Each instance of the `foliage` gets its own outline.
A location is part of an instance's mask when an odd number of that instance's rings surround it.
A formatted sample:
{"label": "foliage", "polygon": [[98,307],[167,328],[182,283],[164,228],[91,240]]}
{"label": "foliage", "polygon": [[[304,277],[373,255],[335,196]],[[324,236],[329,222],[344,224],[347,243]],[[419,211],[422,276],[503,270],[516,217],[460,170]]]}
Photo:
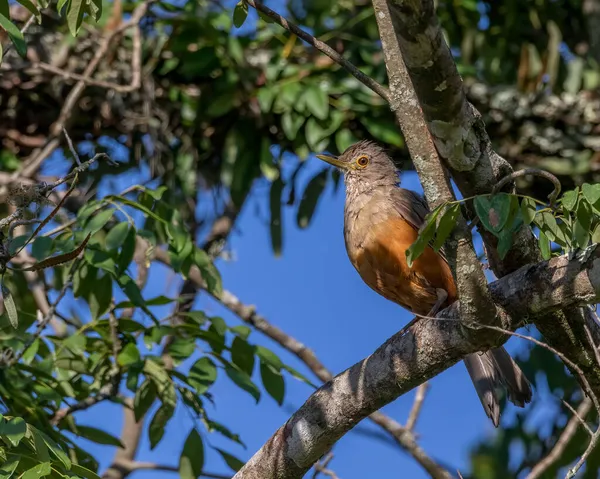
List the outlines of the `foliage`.
{"label": "foliage", "polygon": [[553,255],[557,256],[577,250],[581,250],[600,241],[600,184],[591,185],[585,182],[581,187],[565,192],[556,205],[542,202],[528,196],[514,194],[502,193],[480,195],[472,198],[443,203],[429,213],[417,239],[407,251],[407,259],[410,266],[430,243],[435,251],[439,251],[454,229],[461,204],[472,200],[475,213],[484,228],[498,238],[498,251],[500,258],[504,259],[512,247],[515,233],[524,225],[532,225],[538,229],[538,241],[543,258],[548,261]]}
{"label": "foliage", "polygon": [[[105,398],[119,402],[118,386],[121,382],[133,397],[133,410],[138,420],[150,413],[149,439],[152,448],[156,447],[177,407],[185,407],[196,420],[182,453],[181,472],[184,477],[196,477],[203,467],[202,434],[213,431],[243,445],[236,434],[210,417],[204,406],[205,401],[219,401],[211,395],[211,387],[221,373],[258,402],[263,392],[251,377],[258,366],[264,390],[281,405],[285,394],[285,370],[302,379],[300,374],[285,364],[271,351],[250,341],[251,331],[247,326],[228,326],[221,317],[210,317],[200,310],[183,311],[161,317],[153,311],[156,307],[176,304],[178,300],[161,296],[146,299],[133,276],[135,250],[144,254],[142,265],[151,258],[152,249],[166,245],[172,270],[187,278],[192,268],[197,268],[206,284],[206,291],[219,298],[222,288],[219,274],[207,252],[195,245],[177,209],[162,197],[166,189],[134,186],[122,194],[108,195],[87,203],[69,222],[56,224],[56,206],[42,223],[55,228],[43,234],[38,226],[29,234],[14,237],[7,235],[4,247],[11,254],[3,260],[3,287],[5,312],[0,318],[0,331],[4,353],[0,376],[0,401],[13,416],[0,421],[0,436],[5,443],[0,451],[9,461],[3,467],[27,477],[65,477],[65,473],[93,479],[98,463],[68,437],[67,432],[101,444],[119,445],[120,441],[104,431],[80,424],[62,409],[90,398]],[[26,270],[44,270],[56,291],[71,289],[75,299],[86,305],[88,321],[71,318],[69,335],[41,334],[54,312],[48,312],[35,329],[35,316],[28,295],[10,295],[9,291],[17,291]],[[36,262],[26,269],[13,263],[25,245]],[[227,451],[218,451],[231,465],[242,463]],[[160,356],[156,351],[167,336],[170,343]],[[21,213],[34,219],[38,208]],[[136,212],[141,212],[142,222],[133,220]],[[151,408],[157,401],[160,406],[150,415]],[[83,249],[85,245],[81,259],[74,259]],[[59,429],[52,427],[58,421]]]}
{"label": "foliage", "polygon": [[[234,219],[258,184],[268,187],[271,242],[275,255],[284,252],[283,209],[293,207],[299,228],[309,226],[327,185],[340,179],[324,171],[303,182],[301,174],[309,153],[325,150],[338,154],[357,139],[373,139],[385,143],[403,167],[411,163],[392,115],[383,101],[330,61],[262,17],[253,16],[245,6],[204,0],[195,2],[154,2],[151,16],[141,23],[143,88],[126,91],[89,84],[80,102],[71,110],[69,131],[80,154],[101,150],[120,160],[116,168],[102,163],[81,178],[76,193],[91,192],[89,201],[74,193],[58,210],[45,215],[52,221],[37,235],[32,228],[10,239],[13,254],[31,237],[25,251],[36,260],[34,272],[9,262],[2,283],[4,313],[0,318],[4,365],[0,371],[0,398],[7,418],[23,418],[36,448],[43,433],[57,445],[48,447],[51,472],[89,477],[65,466],[54,451],[64,450],[73,463],[96,471],[95,460],[73,444],[73,435],[112,445],[119,440],[76,422],[70,414],[55,427],[50,423],[56,412],[87,398],[103,398],[117,380],[130,392],[138,418],[148,412],[150,441],[155,447],[176,407],[187,407],[196,419],[179,461],[182,477],[195,477],[202,468],[208,430],[241,443],[236,434],[207,415],[204,403],[219,400],[210,393],[219,376],[237,385],[241,392],[259,400],[265,390],[280,405],[285,395],[284,370],[299,376],[272,353],[250,342],[250,330],[194,310],[164,314],[182,302],[165,296],[146,298],[135,274],[154,261],[154,250],[167,250],[171,269],[184,279],[198,267],[211,295],[221,295],[221,279],[209,253],[200,246],[214,220],[233,203]],[[597,98],[600,57],[591,39],[599,27],[583,12],[581,0],[524,2],[438,1],[438,12],[464,79],[501,91],[480,97],[477,88],[468,91],[483,113],[496,146],[517,166],[534,164],[551,169],[569,188],[586,178],[590,184],[566,192],[554,206],[536,200],[548,192],[545,182],[519,185],[522,196],[497,193],[444,205],[433,211],[408,260],[413,261],[429,242],[439,250],[452,231],[461,203],[472,205],[483,228],[497,236],[501,253],[510,254],[513,234],[524,223],[535,224],[545,258],[598,241],[598,194],[593,160],[598,150],[587,137],[599,123],[591,108]],[[47,140],[73,85],[67,74],[84,72],[111,20],[122,20],[115,3],[60,1],[58,5],[17,0],[28,16],[0,0],[0,42],[4,48],[0,89],[0,169],[18,174],[25,159],[36,152],[35,139]],[[280,3],[288,18],[310,30],[379,82],[385,83],[385,72],[373,10],[363,1],[294,0]],[[553,445],[566,414],[561,409],[547,438],[527,430],[521,420],[475,451],[474,477],[515,476],[507,467],[510,444],[523,443],[527,452],[519,471]],[[36,332],[37,305],[28,287],[30,271],[47,284],[54,295],[64,290],[77,299],[79,310],[57,312],[68,321],[68,335]],[[132,81],[134,33],[129,29],[114,43],[92,78],[127,87]],[[528,376],[552,382],[552,391],[566,391],[565,399],[577,399],[572,378],[541,349],[533,348],[524,363]],[[3,432],[3,453],[22,456],[17,473],[48,463],[30,464],[24,456],[32,450],[26,435],[16,447]],[[110,182],[147,172],[147,184],[119,193]],[[25,57],[26,47],[41,62],[60,68],[66,76],[40,69]],[[175,367],[169,367],[158,346],[172,337],[169,353]],[[226,451],[216,450],[234,470],[240,462]],[[30,13],[38,21],[24,35],[20,31]],[[549,93],[579,95],[579,116],[569,95],[549,97]],[[525,143],[524,136],[537,125],[541,129]],[[124,4],[126,16],[141,3]],[[68,158],[74,157],[64,144],[59,153]],[[81,260],[73,261],[79,248],[86,248]],[[62,51],[69,60],[54,66]],[[1,204],[0,215],[9,215],[8,206]],[[109,183],[110,195],[97,193]],[[207,197],[218,199],[205,208]],[[533,122],[525,111],[535,111]]]}

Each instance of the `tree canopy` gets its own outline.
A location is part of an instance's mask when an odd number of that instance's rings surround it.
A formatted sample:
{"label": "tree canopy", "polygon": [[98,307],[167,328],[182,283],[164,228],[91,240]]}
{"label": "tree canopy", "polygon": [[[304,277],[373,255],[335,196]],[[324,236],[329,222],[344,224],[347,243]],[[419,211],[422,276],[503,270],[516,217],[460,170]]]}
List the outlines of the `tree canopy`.
{"label": "tree canopy", "polygon": [[[402,169],[416,169],[390,104],[313,45],[309,45],[243,0],[239,3],[204,0],[192,2],[51,1],[0,3],[0,150],[2,315],[0,319],[0,470],[8,477],[98,477],[97,461],[74,437],[120,448],[104,478],[123,478],[136,470],[135,444],[79,422],[75,413],[107,400],[122,404],[131,428],[147,422],[151,449],[159,443],[176,407],[186,407],[197,421],[189,431],[177,468],[183,478],[199,477],[204,471],[204,454],[219,454],[234,473],[253,455],[240,459],[227,450],[208,451],[203,435],[208,431],[241,443],[234,424],[223,424],[208,415],[204,403],[220,401],[210,390],[219,375],[259,401],[266,393],[282,405],[288,381],[327,382],[332,376],[311,352],[245,304],[223,285],[214,260],[228,253],[227,240],[239,213],[253,195],[269,195],[268,227],[273,255],[286,254],[283,209],[293,209],[298,227],[308,228],[329,183],[340,184],[339,174],[329,169],[319,171],[304,185],[297,181],[311,154],[326,151],[337,154],[362,138],[384,143]],[[493,147],[516,170],[533,167],[550,172],[563,186],[559,201],[546,200],[556,187],[542,175],[517,177],[517,192],[476,196],[473,209],[484,235],[493,236],[503,260],[522,224],[535,226],[543,260],[579,250],[599,241],[600,81],[600,2],[596,1],[439,1],[435,8],[470,101],[481,113]],[[528,426],[527,417],[546,403],[537,395],[530,410],[503,424],[492,441],[483,440],[472,449],[472,471],[460,471],[464,477],[521,477],[551,452],[572,416],[568,402],[592,425],[598,420],[575,375],[555,353],[537,344],[518,358],[528,377],[564,401],[543,431]],[[379,84],[390,84],[374,9],[369,1],[292,0],[268,3],[270,7],[306,31]],[[433,239],[441,248],[468,198],[438,204],[413,253]],[[165,267],[182,281],[179,295],[148,297],[144,290],[150,268]],[[586,448],[588,433],[581,427],[545,473],[549,478],[576,462]],[[211,296],[240,317],[245,325],[233,326],[193,305],[199,291]],[[301,372],[286,364],[290,362],[252,340],[265,333],[307,364]],[[600,451],[592,451],[581,477],[594,478],[600,465]],[[375,415],[370,418],[394,436],[388,417]],[[448,106],[441,104],[424,106],[430,114]],[[123,180],[133,178],[137,186],[122,188]],[[500,221],[489,216],[490,209],[500,213]]]}

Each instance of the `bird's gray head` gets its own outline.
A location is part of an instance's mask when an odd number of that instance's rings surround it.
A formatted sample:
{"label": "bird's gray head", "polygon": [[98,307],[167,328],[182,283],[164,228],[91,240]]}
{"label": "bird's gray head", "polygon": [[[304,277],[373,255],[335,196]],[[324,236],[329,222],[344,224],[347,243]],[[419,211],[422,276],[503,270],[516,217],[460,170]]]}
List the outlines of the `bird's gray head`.
{"label": "bird's gray head", "polygon": [[399,183],[398,171],[393,161],[383,148],[375,143],[365,140],[357,143],[349,147],[338,157],[327,155],[315,155],[320,159],[335,166],[343,172],[345,180],[347,193],[350,194],[363,193],[379,186],[388,185],[395,185]]}

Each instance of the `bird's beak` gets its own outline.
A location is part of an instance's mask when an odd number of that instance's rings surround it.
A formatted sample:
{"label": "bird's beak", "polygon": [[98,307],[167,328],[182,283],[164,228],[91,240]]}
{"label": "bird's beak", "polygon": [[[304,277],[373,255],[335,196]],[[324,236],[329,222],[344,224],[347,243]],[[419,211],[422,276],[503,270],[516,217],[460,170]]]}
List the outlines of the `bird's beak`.
{"label": "bird's beak", "polygon": [[349,166],[345,163],[347,162],[340,161],[337,157],[329,155],[321,154],[319,155],[315,155],[317,158],[330,164],[338,168],[343,170],[347,170]]}

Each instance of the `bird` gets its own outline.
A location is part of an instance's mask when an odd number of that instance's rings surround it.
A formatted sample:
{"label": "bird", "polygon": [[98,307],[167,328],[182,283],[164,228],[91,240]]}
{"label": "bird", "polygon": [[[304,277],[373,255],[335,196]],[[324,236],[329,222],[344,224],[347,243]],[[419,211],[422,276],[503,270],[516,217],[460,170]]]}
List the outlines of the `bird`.
{"label": "bird", "polygon": [[[429,212],[428,205],[423,197],[415,192],[401,187],[398,169],[383,147],[373,141],[363,140],[350,146],[338,157],[327,154],[319,154],[315,156],[343,172],[345,187],[344,227],[345,246],[350,261],[366,284],[383,297],[398,304],[418,316],[432,316],[458,299],[457,288],[448,263],[441,249],[438,253],[429,245],[409,268],[405,251],[415,242]],[[487,416],[491,419],[495,427],[499,425],[501,396],[499,392],[503,387],[510,401],[522,409],[532,398],[531,386],[526,376],[504,348],[500,347],[471,354],[463,360]]]}

